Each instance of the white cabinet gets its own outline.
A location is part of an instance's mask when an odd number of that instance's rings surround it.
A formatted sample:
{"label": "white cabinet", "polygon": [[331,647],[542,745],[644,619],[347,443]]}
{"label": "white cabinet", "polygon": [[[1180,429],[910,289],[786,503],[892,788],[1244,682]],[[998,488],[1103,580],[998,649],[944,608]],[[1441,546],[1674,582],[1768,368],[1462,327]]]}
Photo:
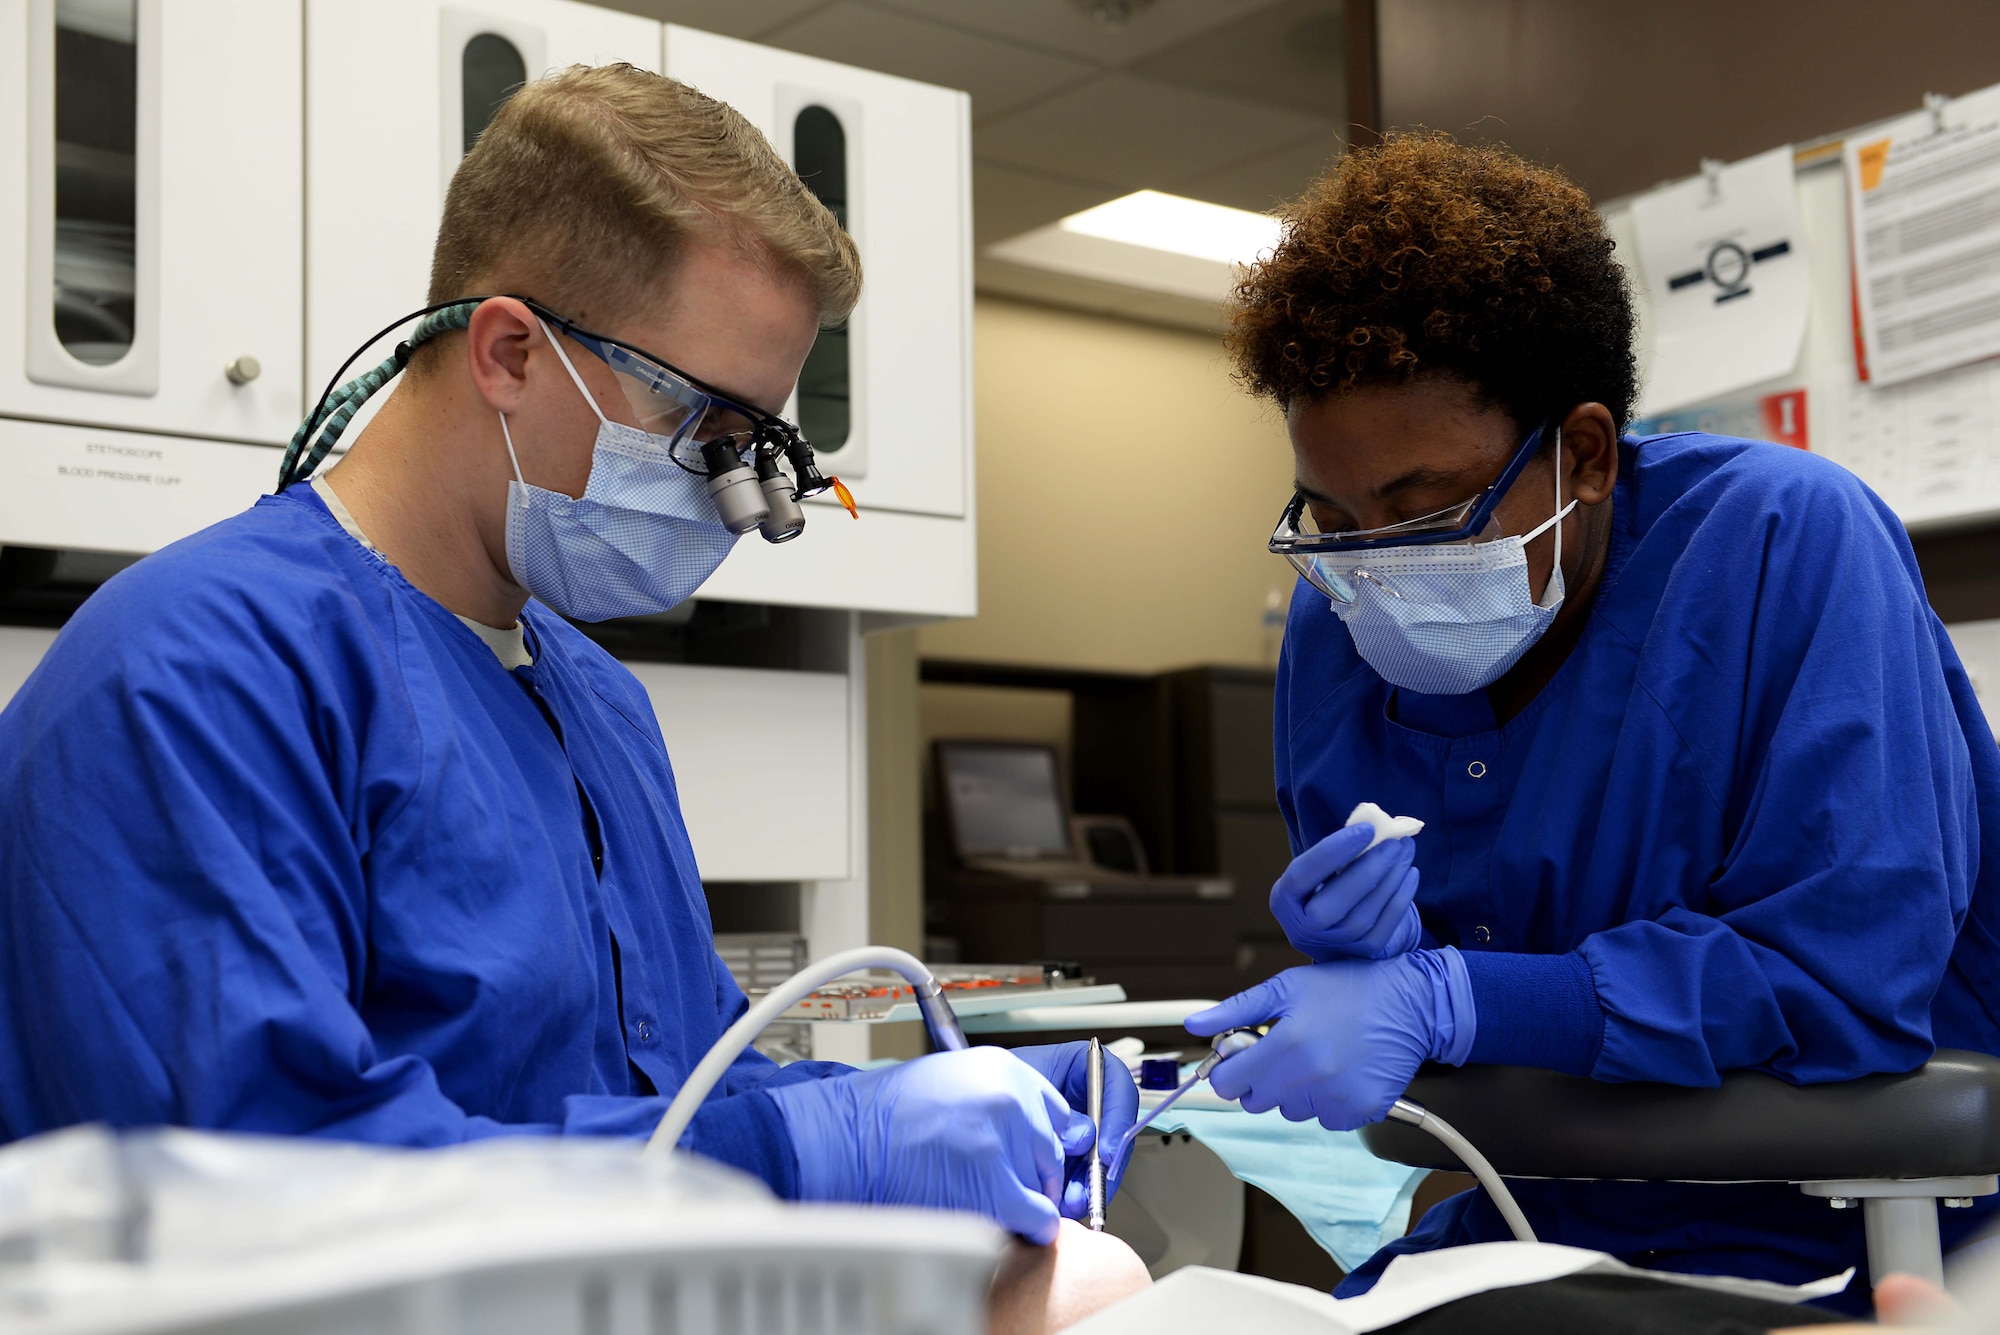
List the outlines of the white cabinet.
{"label": "white cabinet", "polygon": [[55,638],[55,630],[7,626],[0,628],[0,708],[4,706],[25,683]]}
{"label": "white cabinet", "polygon": [[[294,0],[0,0],[0,183],[0,195],[20,203],[0,216],[0,355],[0,414],[276,445],[288,439],[301,413],[301,10]],[[244,369],[255,359],[256,377],[239,384]]]}
{"label": "white cabinet", "polygon": [[[301,5],[283,0],[0,0],[0,200],[0,422],[0,541],[145,550],[190,529],[159,522],[162,504],[195,527],[247,505],[275,474],[277,456],[245,470],[242,441],[270,447],[286,441],[302,413],[302,273]],[[51,506],[93,515],[90,542],[48,531]]]}
{"label": "white cabinet", "polygon": [[863,253],[867,285],[849,330],[822,339],[792,407],[820,447],[823,468],[850,481],[864,512],[857,523],[823,498],[802,541],[775,550],[749,539],[701,592],[706,598],[851,608],[919,616],[968,615],[975,607],[970,345],[969,112],[965,95],[561,0],[0,0],[0,199],[21,206],[0,209],[0,543],[145,552],[243,508],[272,485],[280,448],[341,362],[386,322],[423,305],[445,186],[483,115],[516,82],[573,63],[625,62],[674,74],[741,109],[843,214]]}
{"label": "white cabinet", "polygon": [[797,417],[819,451],[823,470],[847,479],[865,511],[960,517],[969,514],[971,468],[969,98],[962,93],[671,25],[666,29],[666,71],[744,113],[825,197],[830,188],[863,257],[864,293],[846,336],[824,337],[802,380]]}
{"label": "white cabinet", "polygon": [[854,875],[851,808],[860,797],[850,783],[852,744],[848,677],[838,673],[759,670],[631,662],[626,664],[648,692],[676,773],[682,809],[703,881],[773,881],[839,880]]}
{"label": "white cabinet", "polygon": [[[481,91],[503,92],[514,69],[529,79],[571,64],[623,61],[657,72],[661,57],[660,23],[565,0],[478,0],[447,4],[436,0],[309,0],[306,7],[307,355],[315,395],[356,346],[390,320],[424,305],[432,251],[446,185],[466,145],[466,103],[491,110]],[[387,342],[356,365],[370,367],[388,353]]]}

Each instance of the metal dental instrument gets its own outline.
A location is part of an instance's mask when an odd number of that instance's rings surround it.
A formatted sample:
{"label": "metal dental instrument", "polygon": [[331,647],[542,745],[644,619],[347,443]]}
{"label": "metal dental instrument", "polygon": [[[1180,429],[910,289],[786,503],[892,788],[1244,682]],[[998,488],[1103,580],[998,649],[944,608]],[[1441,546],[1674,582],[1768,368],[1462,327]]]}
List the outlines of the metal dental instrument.
{"label": "metal dental instrument", "polygon": [[1216,1066],[1227,1057],[1254,1045],[1260,1035],[1250,1029],[1231,1029],[1217,1035],[1211,1041],[1212,1050],[1191,1075],[1158,1104],[1138,1118],[1121,1140],[1111,1157],[1114,1172],[1122,1167],[1142,1130],[1197,1084],[1206,1079]]}
{"label": "metal dental instrument", "polygon": [[1088,1227],[1095,1231],[1103,1231],[1106,1215],[1106,1172],[1102,1154],[1103,1103],[1105,1072],[1105,1053],[1100,1039],[1094,1037],[1089,1040],[1087,1077],[1087,1112],[1095,1132],[1088,1159]]}

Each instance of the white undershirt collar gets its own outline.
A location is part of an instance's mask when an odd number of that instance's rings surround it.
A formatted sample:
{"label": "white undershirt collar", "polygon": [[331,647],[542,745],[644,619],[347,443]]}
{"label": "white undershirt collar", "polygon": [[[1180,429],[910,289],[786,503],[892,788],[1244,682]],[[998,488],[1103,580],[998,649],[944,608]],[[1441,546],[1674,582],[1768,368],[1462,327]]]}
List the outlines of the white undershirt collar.
{"label": "white undershirt collar", "polygon": [[[453,614],[492,651],[503,667],[509,670],[532,665],[534,660],[526,645],[524,625],[518,620],[511,628],[497,629],[465,616]],[[381,555],[380,551],[361,529],[344,503],[321,474],[309,478],[313,490],[344,531],[369,551]]]}

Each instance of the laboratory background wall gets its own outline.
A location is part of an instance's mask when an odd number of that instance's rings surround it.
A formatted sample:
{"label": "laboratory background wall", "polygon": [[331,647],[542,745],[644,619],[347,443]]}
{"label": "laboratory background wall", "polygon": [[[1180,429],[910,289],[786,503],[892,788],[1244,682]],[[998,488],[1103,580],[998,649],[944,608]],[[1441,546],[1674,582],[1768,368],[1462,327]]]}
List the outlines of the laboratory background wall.
{"label": "laboratory background wall", "polygon": [[1471,139],[1502,142],[1533,160],[1559,166],[1601,202],[1693,174],[1701,156],[1732,162],[1784,143],[1804,142],[1912,110],[1927,92],[1962,94],[2000,81],[2000,6],[1981,0],[1670,0],[1384,0],[1379,6],[1380,125],[1445,129]]}
{"label": "laboratory background wall", "polygon": [[983,296],[974,309],[977,469],[981,514],[977,616],[932,623],[916,632],[923,657],[1149,672],[1208,662],[1259,665],[1274,651],[1264,626],[1267,603],[1289,598],[1290,568],[1264,548],[1290,486],[1291,462],[1281,416],[1234,385],[1217,339],[1213,335]]}
{"label": "laboratory background wall", "polygon": [[[1153,673],[1209,662],[1255,668],[1275,662],[1279,625],[1292,585],[1288,568],[1264,547],[1290,481],[1290,456],[1280,415],[1237,387],[1214,334],[984,295],[974,306],[977,482],[981,510],[978,615],[870,637],[871,766],[881,786],[872,787],[871,922],[882,941],[922,940],[918,813],[929,745],[939,739],[975,737],[1050,744],[1068,774],[1073,712],[1067,690],[919,681],[924,662]],[[889,1053],[915,1033],[878,1038],[877,1053]]]}

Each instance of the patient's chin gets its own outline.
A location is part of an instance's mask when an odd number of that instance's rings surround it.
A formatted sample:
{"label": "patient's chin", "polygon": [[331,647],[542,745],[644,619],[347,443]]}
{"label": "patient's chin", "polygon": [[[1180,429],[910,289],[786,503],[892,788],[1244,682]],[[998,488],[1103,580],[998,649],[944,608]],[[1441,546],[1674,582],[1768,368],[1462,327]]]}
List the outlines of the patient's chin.
{"label": "patient's chin", "polygon": [[1052,1335],[1152,1284],[1147,1269],[1130,1247],[1110,1234],[1091,1231],[1075,1221],[1063,1219],[1056,1242],[1044,1248],[1017,1241],[1011,1245],[994,1278],[989,1299],[989,1335]]}

